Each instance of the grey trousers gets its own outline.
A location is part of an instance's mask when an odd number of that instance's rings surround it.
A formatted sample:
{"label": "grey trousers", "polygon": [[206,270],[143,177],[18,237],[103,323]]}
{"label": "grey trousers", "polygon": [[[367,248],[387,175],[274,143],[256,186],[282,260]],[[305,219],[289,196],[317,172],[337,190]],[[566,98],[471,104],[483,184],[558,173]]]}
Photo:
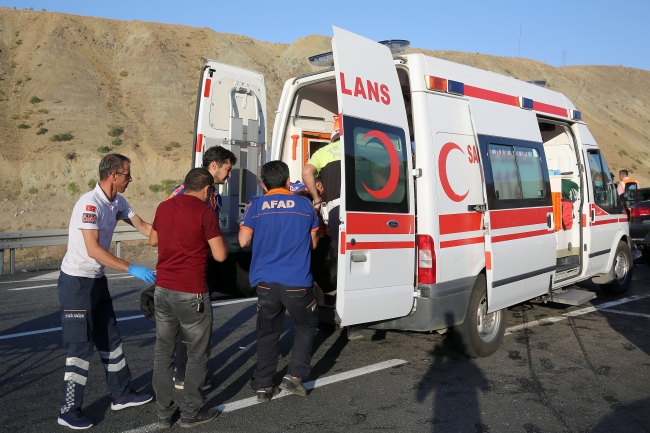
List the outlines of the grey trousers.
{"label": "grey trousers", "polygon": [[[173,382],[173,374],[174,352],[179,331],[182,330],[187,347],[187,355],[188,359],[184,383],[184,399],[180,406],[183,418],[195,417],[204,402],[200,391],[206,376],[207,363],[211,341],[212,321],[212,311],[209,293],[195,294],[175,291],[156,286],[154,295],[156,327],[156,341],[154,355],[153,387],[156,395],[156,402],[159,418],[167,418],[173,415],[178,405],[173,400],[174,387]],[[197,312],[197,304],[202,298],[204,303],[203,312]]]}

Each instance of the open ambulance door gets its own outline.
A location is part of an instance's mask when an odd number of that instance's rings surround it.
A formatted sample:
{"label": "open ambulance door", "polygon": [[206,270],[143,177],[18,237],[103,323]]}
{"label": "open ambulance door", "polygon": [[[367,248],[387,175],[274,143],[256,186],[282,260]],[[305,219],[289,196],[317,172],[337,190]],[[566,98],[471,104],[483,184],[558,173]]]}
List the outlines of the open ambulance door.
{"label": "open ambulance door", "polygon": [[390,50],[383,45],[334,26],[333,50],[339,110],[342,116],[341,129],[341,153],[342,182],[340,206],[340,224],[337,285],[337,312],[343,326],[391,319],[408,315],[413,307],[415,264],[415,221],[414,188],[411,176],[412,160],[406,112],[398,76]]}
{"label": "open ambulance door", "polygon": [[192,168],[202,166],[202,159],[206,150],[214,146],[222,146],[232,151],[237,158],[237,163],[233,168],[230,179],[224,185],[220,185],[220,193],[222,197],[222,206],[220,216],[220,225],[223,233],[237,233],[239,228],[237,222],[243,213],[246,205],[252,196],[261,194],[261,188],[258,181],[261,165],[266,159],[266,97],[264,79],[260,73],[210,60],[204,60],[197,97],[193,151],[192,152]]}

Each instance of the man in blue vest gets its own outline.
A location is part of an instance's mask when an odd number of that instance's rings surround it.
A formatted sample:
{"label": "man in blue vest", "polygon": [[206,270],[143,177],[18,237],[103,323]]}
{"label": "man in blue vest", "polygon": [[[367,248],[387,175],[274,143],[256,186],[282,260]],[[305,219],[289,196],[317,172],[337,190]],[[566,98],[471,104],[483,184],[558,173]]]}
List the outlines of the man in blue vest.
{"label": "man in blue vest", "polygon": [[306,390],[302,382],[310,373],[311,349],[318,322],[318,313],[310,266],[312,249],[317,246],[319,221],[313,206],[307,198],[290,193],[289,167],[282,161],[272,161],[261,167],[261,178],[265,195],[251,201],[242,220],[239,235],[239,242],[242,247],[252,244],[252,259],[249,273],[251,286],[255,287],[258,295],[257,342],[257,365],[250,385],[257,393],[257,400],[262,403],[270,401],[278,390],[272,379],[277,369],[279,350],[279,340],[282,330],[286,309],[290,313],[296,328],[288,374],[283,377],[280,388],[300,396],[306,396]]}

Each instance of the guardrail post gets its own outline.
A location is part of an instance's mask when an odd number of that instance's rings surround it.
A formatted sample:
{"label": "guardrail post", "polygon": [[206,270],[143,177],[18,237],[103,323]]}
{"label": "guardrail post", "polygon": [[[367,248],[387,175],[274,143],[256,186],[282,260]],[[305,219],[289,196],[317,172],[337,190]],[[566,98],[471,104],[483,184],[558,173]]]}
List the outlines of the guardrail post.
{"label": "guardrail post", "polygon": [[4,275],[4,254],[5,250],[1,248],[0,253],[0,276]]}
{"label": "guardrail post", "polygon": [[116,257],[121,258],[121,243],[120,241],[116,241],[116,245],[115,249],[116,253]]}
{"label": "guardrail post", "polygon": [[11,248],[13,249],[10,249],[10,274],[12,274],[12,276],[15,272],[15,249]]}

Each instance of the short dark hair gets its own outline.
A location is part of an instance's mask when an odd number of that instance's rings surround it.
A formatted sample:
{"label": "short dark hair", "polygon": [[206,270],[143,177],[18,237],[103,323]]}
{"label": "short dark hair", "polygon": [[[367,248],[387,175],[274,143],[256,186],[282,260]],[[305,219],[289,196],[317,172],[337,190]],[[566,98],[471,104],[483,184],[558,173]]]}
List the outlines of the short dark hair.
{"label": "short dark hair", "polygon": [[624,169],[622,170],[621,171],[620,169],[619,174],[624,174],[622,175],[628,176],[628,171]]}
{"label": "short dark hair", "polygon": [[214,179],[212,175],[207,169],[203,168],[193,168],[186,176],[184,182],[185,190],[195,192],[200,191],[207,186],[213,185]]}
{"label": "short dark hair", "polygon": [[207,169],[212,162],[216,162],[217,166],[221,166],[224,162],[229,161],[233,166],[237,163],[237,158],[234,153],[227,149],[221,146],[215,146],[206,150],[203,156],[203,167]]}
{"label": "short dark hair", "polygon": [[112,153],[114,154],[108,154],[101,159],[99,166],[99,174],[100,180],[104,180],[108,178],[112,173],[122,173],[124,164],[126,162],[130,163],[131,161],[129,158],[120,154]]}
{"label": "short dark hair", "polygon": [[270,161],[262,166],[261,171],[261,180],[268,190],[285,187],[290,175],[288,165],[282,161]]}

